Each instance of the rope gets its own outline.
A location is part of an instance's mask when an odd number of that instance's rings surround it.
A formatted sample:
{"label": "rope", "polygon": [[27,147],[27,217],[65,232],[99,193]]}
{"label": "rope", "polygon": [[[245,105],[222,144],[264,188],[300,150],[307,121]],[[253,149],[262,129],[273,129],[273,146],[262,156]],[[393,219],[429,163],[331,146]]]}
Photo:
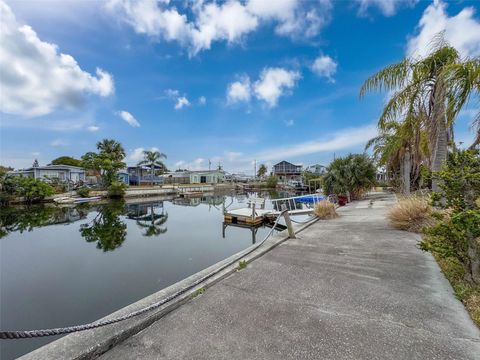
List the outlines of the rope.
{"label": "rope", "polygon": [[183,288],[167,297],[151,305],[136,311],[117,318],[109,319],[91,323],[67,327],[38,330],[14,331],[0,331],[0,339],[6,340],[9,339],[18,339],[44,337],[48,336],[63,335],[75,332],[93,329],[120,322],[143,314],[160,307],[166,303],[183,294],[215,275],[224,270],[233,263],[250,254],[264,243],[269,238],[279,221],[281,217],[286,211],[286,210],[280,213],[276,220],[274,225],[262,241],[254,245],[246,253],[239,256],[233,261],[225,264],[219,268],[195,281],[188,286]]}
{"label": "rope", "polygon": [[310,222],[315,219],[316,219],[316,216],[314,215],[309,215],[310,219],[308,219],[304,221],[297,221],[291,218],[290,220],[295,223],[300,224],[305,224]]}

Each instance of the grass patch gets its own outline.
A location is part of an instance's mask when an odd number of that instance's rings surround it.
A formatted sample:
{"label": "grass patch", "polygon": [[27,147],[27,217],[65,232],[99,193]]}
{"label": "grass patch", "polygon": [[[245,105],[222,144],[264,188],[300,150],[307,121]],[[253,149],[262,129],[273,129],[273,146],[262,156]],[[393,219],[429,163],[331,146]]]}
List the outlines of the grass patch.
{"label": "grass patch", "polygon": [[456,297],[462,302],[477,326],[480,327],[480,285],[470,284],[464,280],[464,269],[457,259],[451,257],[447,258],[443,258],[435,254],[433,254],[442,271],[453,287]]}
{"label": "grass patch", "polygon": [[205,288],[202,287],[202,288],[197,289],[192,295],[192,299],[193,299],[201,295],[205,292]]}
{"label": "grass patch", "polygon": [[409,197],[401,198],[398,203],[387,213],[387,217],[394,228],[417,233],[421,232],[422,228],[426,226],[431,226],[435,224],[434,211],[427,197],[415,196],[411,196]]}
{"label": "grass patch", "polygon": [[241,270],[246,268],[247,266],[247,261],[245,260],[241,260],[240,262],[239,260],[239,265],[238,270]]}
{"label": "grass patch", "polygon": [[336,218],[340,215],[336,212],[335,204],[334,204],[327,200],[321,200],[315,207],[314,212],[317,217],[321,219],[331,219]]}

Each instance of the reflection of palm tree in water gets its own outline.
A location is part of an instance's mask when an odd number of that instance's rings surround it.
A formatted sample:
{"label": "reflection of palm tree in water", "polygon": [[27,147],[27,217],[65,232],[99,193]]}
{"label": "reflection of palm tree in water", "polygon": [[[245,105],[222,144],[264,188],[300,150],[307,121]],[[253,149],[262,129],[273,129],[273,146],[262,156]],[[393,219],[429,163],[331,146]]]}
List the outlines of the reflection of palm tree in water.
{"label": "reflection of palm tree in water", "polygon": [[112,251],[121,246],[121,244],[125,241],[127,232],[127,225],[119,217],[125,213],[125,203],[122,201],[113,201],[101,207],[98,213],[91,222],[80,226],[80,232],[87,242],[97,242],[97,249],[101,249],[105,252]]}
{"label": "reflection of palm tree in water", "polygon": [[[164,212],[163,202],[160,204],[152,203],[147,207],[141,207],[137,208],[136,214],[129,213],[128,218],[136,220],[136,223],[138,227],[145,230],[142,235],[147,237],[156,236],[163,234],[167,232],[167,228],[162,226],[167,222],[168,218],[168,213]],[[161,206],[161,213],[157,213],[155,210]]]}

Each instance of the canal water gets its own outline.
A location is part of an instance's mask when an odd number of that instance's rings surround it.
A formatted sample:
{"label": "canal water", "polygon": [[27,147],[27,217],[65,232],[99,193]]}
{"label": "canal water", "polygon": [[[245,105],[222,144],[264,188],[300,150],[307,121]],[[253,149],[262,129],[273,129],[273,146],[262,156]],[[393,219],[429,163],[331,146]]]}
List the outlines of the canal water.
{"label": "canal water", "polygon": [[[236,208],[245,207],[249,198],[256,194],[243,195],[213,196],[191,199],[179,199],[166,201],[143,198],[141,202],[112,202],[102,205],[84,204],[71,207],[41,206],[0,208],[0,329],[5,330],[41,329],[67,326],[92,322],[140,299],[187,277],[252,245],[252,241],[263,239],[270,229],[265,227],[258,228],[256,234],[247,229],[223,225],[223,207]],[[0,340],[0,359],[5,360],[12,359],[35,349],[59,337],[49,337],[36,339],[14,340]]]}

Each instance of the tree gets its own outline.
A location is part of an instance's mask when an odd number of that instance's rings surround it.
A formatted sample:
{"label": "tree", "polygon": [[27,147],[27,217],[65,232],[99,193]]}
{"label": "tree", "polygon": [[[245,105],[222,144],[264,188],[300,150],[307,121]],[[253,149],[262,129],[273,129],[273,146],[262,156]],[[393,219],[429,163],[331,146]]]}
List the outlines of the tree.
{"label": "tree", "polygon": [[122,161],[125,157],[125,152],[121,144],[114,140],[105,139],[97,143],[98,153],[93,152],[89,152],[82,156],[82,166],[88,169],[92,169],[100,171],[103,185],[108,188],[113,182],[117,181],[117,172],[127,165]]}
{"label": "tree", "polygon": [[376,184],[376,169],[372,161],[365,154],[350,154],[350,155],[333,160],[327,168],[327,171],[323,179],[324,194],[347,194],[349,191],[354,199],[359,198],[362,194]]}
{"label": "tree", "polygon": [[421,245],[422,249],[431,251],[444,258],[454,258],[463,268],[463,275],[465,280],[471,283],[480,284],[480,159],[479,152],[474,150],[464,150],[451,153],[446,163],[439,172],[435,172],[434,176],[440,180],[441,193],[435,197],[445,199],[444,205],[441,201],[437,206],[443,206],[449,210],[443,218],[434,226],[425,230],[426,236]]}
{"label": "tree", "polygon": [[39,167],[39,164],[37,159],[35,159],[32,165],[32,167],[37,168],[35,167]]}
{"label": "tree", "polygon": [[[387,123],[402,118],[407,119],[414,118],[419,111],[425,114],[422,121],[429,138],[430,167],[432,171],[438,171],[447,159],[448,147],[453,145],[453,123],[461,108],[468,100],[472,92],[478,85],[480,78],[479,65],[478,61],[462,61],[456,49],[448,45],[442,38],[438,38],[429,55],[421,59],[407,58],[399,63],[388,66],[371,77],[361,87],[360,94],[362,98],[367,92],[377,90],[384,90],[393,92],[380,117],[378,125],[382,128]],[[432,183],[432,190],[438,192],[440,187],[436,178]]]}
{"label": "tree", "polygon": [[102,207],[99,212],[91,222],[80,225],[80,232],[87,242],[96,242],[96,247],[104,252],[115,250],[122,245],[126,238],[127,232],[127,224],[121,220],[120,215],[125,215],[125,203],[122,201],[112,201]]}
{"label": "tree", "polygon": [[154,183],[154,179],[155,167],[159,167],[162,171],[166,168],[165,164],[159,159],[163,159],[162,158],[166,159],[166,155],[163,153],[158,152],[160,151],[150,151],[146,150],[143,152],[144,156],[144,160],[140,161],[137,166],[146,165],[150,167],[151,175],[151,184],[153,187]]}
{"label": "tree", "polygon": [[62,156],[52,160],[51,164],[54,165],[65,165],[81,167],[82,165],[82,160],[79,160],[69,156]]}
{"label": "tree", "polygon": [[258,172],[257,170],[257,175],[259,178],[263,178],[267,173],[267,168],[265,164],[261,164],[259,167]]}
{"label": "tree", "polygon": [[428,147],[426,133],[421,127],[421,122],[418,117],[400,122],[389,122],[383,125],[380,129],[379,135],[367,142],[365,149],[373,148],[373,155],[377,165],[386,168],[387,173],[400,188],[403,193],[409,195],[412,187],[419,188],[422,183],[422,169],[428,165]]}
{"label": "tree", "polygon": [[42,201],[45,197],[53,195],[55,192],[53,187],[41,180],[32,178],[32,177],[17,176],[15,177],[9,177],[7,180],[7,184],[5,184],[5,191],[9,193],[14,196],[23,197],[25,202],[30,203],[38,202]]}

